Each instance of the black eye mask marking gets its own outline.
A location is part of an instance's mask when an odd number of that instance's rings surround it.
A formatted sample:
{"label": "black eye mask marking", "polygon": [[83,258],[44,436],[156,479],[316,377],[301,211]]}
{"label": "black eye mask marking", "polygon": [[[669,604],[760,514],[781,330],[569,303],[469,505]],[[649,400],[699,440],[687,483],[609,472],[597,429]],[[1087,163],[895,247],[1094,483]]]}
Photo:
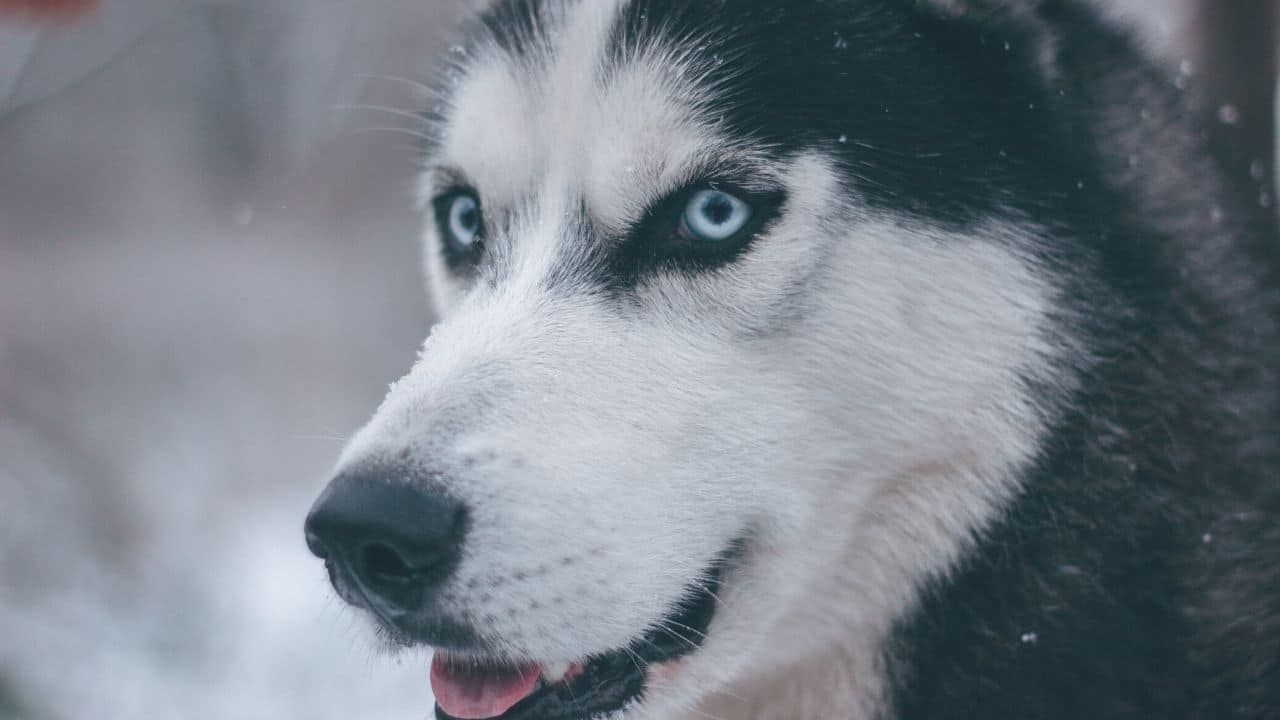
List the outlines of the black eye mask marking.
{"label": "black eye mask marking", "polygon": [[[740,257],[752,243],[780,214],[786,195],[781,190],[749,191],[729,181],[703,180],[686,186],[670,194],[652,206],[611,253],[604,266],[606,285],[612,289],[625,289],[633,287],[646,276],[659,272],[682,272],[691,274],[710,271],[728,264]],[[725,237],[700,236],[684,219],[690,203],[707,191],[716,191],[745,204],[751,215],[741,226]],[[731,209],[725,201],[713,201],[705,209],[712,213],[711,221],[723,220]]]}

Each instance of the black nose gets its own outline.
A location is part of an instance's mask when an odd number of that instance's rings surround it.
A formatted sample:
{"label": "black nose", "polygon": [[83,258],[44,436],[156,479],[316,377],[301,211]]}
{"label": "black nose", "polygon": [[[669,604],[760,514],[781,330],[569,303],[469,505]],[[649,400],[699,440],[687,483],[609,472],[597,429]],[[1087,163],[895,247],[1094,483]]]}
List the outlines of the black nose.
{"label": "black nose", "polygon": [[[393,471],[365,471],[343,474],[334,479],[313,506],[305,522],[306,542],[313,553],[327,562],[334,585],[347,600],[385,614],[412,611],[422,604],[425,595],[442,583],[457,564],[468,519],[463,504],[420,481]],[[356,592],[342,586],[353,582]]]}

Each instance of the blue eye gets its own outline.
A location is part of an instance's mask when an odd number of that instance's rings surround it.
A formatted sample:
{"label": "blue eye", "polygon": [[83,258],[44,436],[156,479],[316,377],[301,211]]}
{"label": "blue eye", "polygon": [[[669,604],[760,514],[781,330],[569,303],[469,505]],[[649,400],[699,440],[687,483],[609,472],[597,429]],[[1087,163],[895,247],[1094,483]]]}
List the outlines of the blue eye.
{"label": "blue eye", "polygon": [[710,243],[722,242],[733,237],[747,225],[753,214],[752,207],[738,197],[722,191],[709,189],[696,192],[690,198],[683,212],[680,222],[680,228],[683,234],[694,240]]}
{"label": "blue eye", "polygon": [[452,199],[447,208],[447,220],[445,226],[449,241],[457,249],[461,251],[468,250],[479,239],[481,228],[481,216],[478,203],[474,197],[468,194],[459,194]]}

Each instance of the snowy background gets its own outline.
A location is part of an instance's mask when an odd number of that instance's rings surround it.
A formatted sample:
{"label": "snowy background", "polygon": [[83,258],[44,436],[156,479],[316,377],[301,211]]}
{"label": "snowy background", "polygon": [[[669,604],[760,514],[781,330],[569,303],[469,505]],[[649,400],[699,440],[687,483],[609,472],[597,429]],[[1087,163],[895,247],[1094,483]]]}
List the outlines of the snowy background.
{"label": "snowy background", "polygon": [[110,0],[93,16],[56,30],[0,22],[0,718],[79,719],[425,718],[431,709],[426,659],[381,657],[363,623],[333,597],[320,563],[306,553],[300,524],[345,436],[367,418],[390,381],[407,369],[428,327],[410,201],[414,120],[357,104],[416,111],[429,102],[423,89],[395,78],[429,80],[454,28],[459,2],[423,0]]}
{"label": "snowy background", "polygon": [[[108,0],[95,14],[58,30],[0,21],[0,719],[149,718],[231,719],[426,718],[431,708],[425,657],[387,658],[376,652],[366,626],[329,592],[322,568],[304,549],[300,524],[345,436],[367,418],[389,382],[407,369],[430,323],[420,285],[411,192],[414,120],[398,113],[431,102],[422,86],[451,41],[462,0]],[[1190,17],[1174,0],[1132,1],[1112,8],[1141,18],[1153,48],[1173,63]]]}

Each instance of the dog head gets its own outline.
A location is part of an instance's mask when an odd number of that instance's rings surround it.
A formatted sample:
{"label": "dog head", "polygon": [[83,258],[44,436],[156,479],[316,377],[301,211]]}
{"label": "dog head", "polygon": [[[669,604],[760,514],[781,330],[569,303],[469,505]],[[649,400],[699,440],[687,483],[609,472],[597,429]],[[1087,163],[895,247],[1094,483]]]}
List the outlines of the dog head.
{"label": "dog head", "polygon": [[368,609],[395,640],[437,647],[433,676],[441,717],[586,718],[670,715],[738,682],[880,637],[930,576],[942,572],[1015,485],[1016,470],[1032,457],[1058,377],[1054,278],[1019,195],[1036,183],[1022,169],[1052,139],[1033,107],[1042,92],[1014,53],[961,27],[962,20],[897,1],[771,3],[742,0],[502,0],[482,16],[468,44],[455,50],[424,173],[426,273],[439,318],[416,363],[346,449],[331,487],[313,509],[307,532],[345,598]]}

